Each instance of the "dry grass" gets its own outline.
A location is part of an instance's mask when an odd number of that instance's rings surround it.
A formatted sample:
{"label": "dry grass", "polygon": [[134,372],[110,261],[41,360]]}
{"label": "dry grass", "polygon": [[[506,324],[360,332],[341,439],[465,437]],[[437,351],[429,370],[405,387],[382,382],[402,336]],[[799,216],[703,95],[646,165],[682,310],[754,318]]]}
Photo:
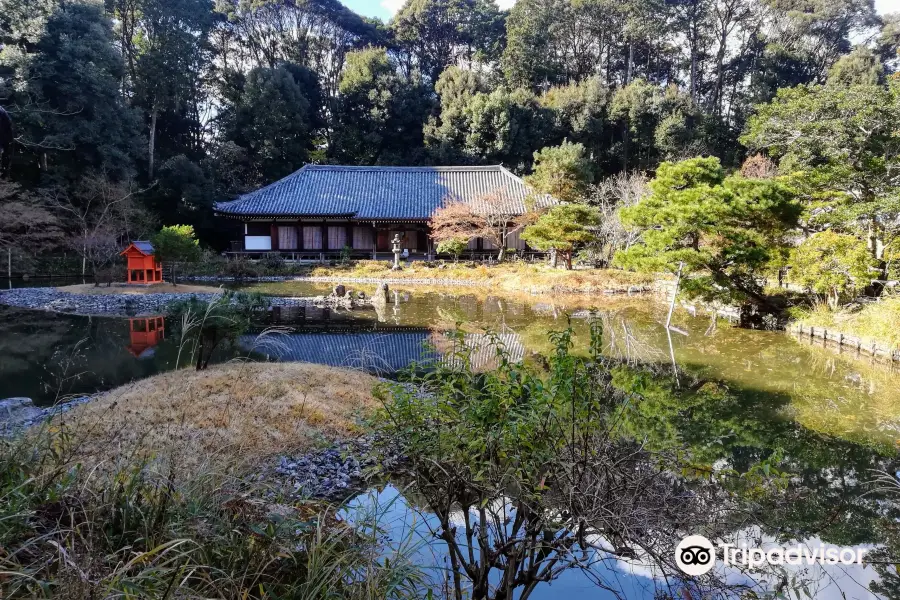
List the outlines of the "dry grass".
{"label": "dry grass", "polygon": [[175,285],[163,282],[158,284],[142,285],[128,285],[121,283],[115,283],[108,287],[102,285],[98,287],[93,284],[79,284],[57,287],[58,291],[74,294],[101,295],[140,295],[158,293],[216,293],[222,291],[218,287],[198,285],[179,284]]}
{"label": "dry grass", "polygon": [[877,302],[867,304],[858,310],[846,310],[833,311],[825,304],[820,304],[810,310],[798,315],[798,321],[807,326],[823,327],[840,331],[847,335],[873,340],[893,348],[900,348],[900,297],[884,298]]}
{"label": "dry grass", "polygon": [[94,401],[77,407],[62,417],[64,424],[71,427],[78,456],[86,465],[112,469],[117,463],[147,457],[154,458],[158,467],[188,477],[202,469],[242,470],[273,454],[310,447],[330,437],[354,433],[356,417],[373,405],[372,391],[376,379],[362,373],[303,363],[228,363],[203,371],[183,370],[162,374],[112,390]]}
{"label": "dry grass", "polygon": [[652,285],[657,278],[651,275],[608,269],[579,269],[568,271],[560,268],[554,269],[544,264],[520,263],[507,263],[495,265],[474,264],[470,263],[429,265],[424,262],[414,261],[400,271],[391,271],[389,263],[382,261],[360,261],[348,266],[318,267],[311,270],[310,275],[316,277],[343,277],[412,279],[436,279],[462,281],[489,285],[492,289],[506,291],[519,291],[531,293],[579,293],[583,294],[625,291],[629,288]]}

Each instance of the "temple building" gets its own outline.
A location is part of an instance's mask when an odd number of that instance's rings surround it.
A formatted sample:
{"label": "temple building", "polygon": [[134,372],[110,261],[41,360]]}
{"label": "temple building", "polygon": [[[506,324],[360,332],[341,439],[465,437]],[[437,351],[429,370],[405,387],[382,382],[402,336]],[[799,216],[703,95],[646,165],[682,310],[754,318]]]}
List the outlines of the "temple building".
{"label": "temple building", "polygon": [[[320,257],[324,254],[340,254],[347,247],[353,255],[377,257],[376,252],[391,252],[391,238],[400,233],[404,250],[411,254],[432,254],[434,250],[429,234],[428,221],[435,210],[453,200],[472,204],[474,212],[499,211],[511,220],[527,211],[530,205],[545,206],[556,202],[548,196],[534,193],[524,181],[501,166],[406,167],[308,165],[281,180],[231,201],[218,203],[214,206],[216,215],[241,222],[240,238],[232,242],[233,252],[279,252],[298,259]],[[469,248],[472,252],[496,250],[489,241],[477,238],[471,241]],[[516,230],[507,237],[507,246],[521,252],[527,249]]]}

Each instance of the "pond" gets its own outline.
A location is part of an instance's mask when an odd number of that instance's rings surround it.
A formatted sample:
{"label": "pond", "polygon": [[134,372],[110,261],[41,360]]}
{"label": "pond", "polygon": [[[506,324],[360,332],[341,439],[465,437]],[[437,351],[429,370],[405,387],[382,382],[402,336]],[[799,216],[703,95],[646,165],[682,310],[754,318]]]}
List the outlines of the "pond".
{"label": "pond", "polygon": [[[813,586],[810,597],[835,598],[899,597],[900,579],[888,564],[900,556],[896,509],[900,488],[874,491],[870,483],[880,472],[897,472],[900,437],[900,372],[890,366],[781,333],[744,330],[679,310],[673,321],[679,332],[666,335],[665,308],[641,297],[597,300],[596,315],[604,329],[604,353],[627,364],[654,364],[667,385],[693,386],[698,379],[717,380],[727,390],[729,401],[700,404],[684,398],[647,400],[627,415],[625,431],[649,446],[688,448],[706,464],[743,473],[759,460],[775,459],[790,481],[776,503],[740,493],[741,509],[753,514],[752,526],[733,528],[733,533],[772,543],[794,539],[849,548],[882,548],[882,567],[805,568],[802,577]],[[573,353],[587,354],[590,306],[584,299],[498,296],[485,289],[432,289],[397,287],[384,310],[274,309],[244,338],[235,353],[217,357],[222,361],[237,355],[274,360],[301,360],[366,370],[387,377],[415,360],[442,360],[443,333],[460,327],[476,368],[491,369],[500,347],[515,361],[536,361],[552,347],[547,334],[570,326],[575,332]],[[164,318],[79,317],[0,307],[0,396],[28,396],[45,405],[64,395],[92,393],[176,367],[179,342],[169,333],[175,328]],[[619,586],[617,593],[599,591],[584,577],[573,571],[532,597],[610,598],[654,598],[660,583],[644,564],[603,561],[602,575]],[[363,504],[388,504],[400,537],[411,532],[428,541],[427,514],[408,493],[389,486],[357,500]],[[317,295],[330,290],[330,286],[296,283],[278,289],[286,295]],[[439,568],[442,556],[431,544],[422,549]],[[883,582],[878,596],[868,591],[871,581]],[[743,574],[723,574],[725,578],[746,583]]]}
{"label": "pond", "polygon": [[[665,308],[644,298],[617,300],[599,299],[606,354],[636,362],[669,365],[678,372],[722,381],[751,403],[766,402],[782,406],[781,417],[794,419],[810,429],[868,443],[896,444],[900,437],[900,369],[823,347],[821,343],[794,339],[784,333],[738,329],[723,321],[713,326],[709,318],[677,310],[673,322],[682,333],[671,334],[671,348],[664,326]],[[441,345],[438,333],[461,327],[479,349],[474,359],[489,367],[497,348],[479,335],[491,330],[514,359],[522,360],[551,349],[548,332],[571,326],[575,332],[576,352],[586,353],[588,322],[583,298],[505,297],[479,289],[456,288],[424,291],[413,287],[392,290],[394,301],[379,313],[374,310],[341,311],[316,308],[274,309],[252,334],[244,337],[241,356],[252,352],[281,360],[299,360],[363,369],[385,376],[422,357],[427,343]],[[0,306],[0,389],[5,396],[24,395],[46,405],[59,396],[95,392],[174,368],[179,348],[168,323],[139,318],[69,316]],[[328,293],[330,286],[296,282],[278,291],[298,296]],[[257,342],[256,334],[273,325],[284,331]]]}

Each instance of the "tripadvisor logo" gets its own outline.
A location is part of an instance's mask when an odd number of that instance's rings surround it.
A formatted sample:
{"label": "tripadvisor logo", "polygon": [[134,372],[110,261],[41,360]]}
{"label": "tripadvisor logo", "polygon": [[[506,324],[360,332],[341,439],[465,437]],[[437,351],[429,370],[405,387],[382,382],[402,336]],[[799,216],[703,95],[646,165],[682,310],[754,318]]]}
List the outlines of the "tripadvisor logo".
{"label": "tripadvisor logo", "polygon": [[[814,548],[801,544],[786,548],[777,547],[769,549],[739,547],[732,544],[721,544],[723,566],[742,566],[753,568],[766,564],[775,565],[811,565],[815,563],[830,565],[838,564],[849,565],[863,563],[863,556],[869,550],[864,548],[828,548],[822,545]],[[716,562],[716,547],[704,536],[692,535],[683,539],[675,549],[675,562],[684,573],[694,576],[702,575],[710,571]]]}
{"label": "tripadvisor logo", "polygon": [[698,535],[692,535],[683,539],[676,548],[675,555],[676,563],[681,570],[689,575],[698,576],[707,573],[714,565],[716,556],[713,544],[705,537]]}

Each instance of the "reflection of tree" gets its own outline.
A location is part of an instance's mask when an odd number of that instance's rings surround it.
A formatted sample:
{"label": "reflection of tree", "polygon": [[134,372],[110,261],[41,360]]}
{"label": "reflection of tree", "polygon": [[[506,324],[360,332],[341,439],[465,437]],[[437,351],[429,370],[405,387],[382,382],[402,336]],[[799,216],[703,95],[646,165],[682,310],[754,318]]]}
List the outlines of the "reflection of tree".
{"label": "reflection of tree", "polygon": [[[613,385],[628,392],[631,400],[617,410],[616,418],[624,435],[645,441],[651,449],[685,448],[701,474],[718,470],[733,475],[723,479],[747,503],[746,510],[753,514],[767,532],[780,537],[806,538],[818,535],[828,542],[846,545],[878,542],[879,533],[875,526],[876,519],[896,510],[892,503],[882,504],[883,494],[869,493],[873,470],[885,470],[895,457],[895,452],[877,450],[814,432],[779,414],[792,401],[788,396],[771,393],[744,394],[718,383],[693,381],[679,389],[671,376],[655,374],[648,370],[622,366],[613,370]],[[788,486],[761,489],[743,476],[761,464],[785,475]]]}
{"label": "reflection of tree", "polygon": [[658,361],[664,356],[659,348],[648,342],[645,335],[640,335],[640,328],[619,311],[607,311],[597,314],[603,325],[604,337],[604,354],[613,358],[622,360],[628,364],[638,364],[653,363]]}
{"label": "reflection of tree", "polygon": [[172,343],[162,342],[152,360],[138,360],[126,350],[130,342],[128,320],[123,318],[74,316],[41,311],[33,311],[1,306],[0,311],[0,355],[4,356],[0,364],[0,383],[5,395],[20,395],[30,397],[39,403],[47,403],[66,395],[93,393],[151,375],[174,364],[175,352]]}

